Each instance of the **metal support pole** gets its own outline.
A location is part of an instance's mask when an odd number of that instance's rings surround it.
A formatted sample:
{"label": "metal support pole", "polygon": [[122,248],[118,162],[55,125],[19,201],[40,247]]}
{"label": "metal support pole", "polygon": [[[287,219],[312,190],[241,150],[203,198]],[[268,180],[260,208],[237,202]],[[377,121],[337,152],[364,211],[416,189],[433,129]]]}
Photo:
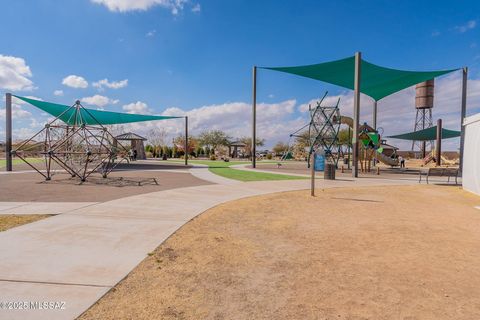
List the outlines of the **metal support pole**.
{"label": "metal support pole", "polygon": [[11,155],[12,147],[12,97],[11,93],[6,93],[6,144],[5,148],[6,166],[6,171],[12,171],[12,153]]}
{"label": "metal support pole", "polygon": [[184,151],[184,155],[185,165],[188,165],[188,116],[185,116],[185,140]]}
{"label": "metal support pole", "polygon": [[349,125],[348,127],[348,138],[347,155],[348,158],[347,163],[347,168],[350,169],[350,165],[351,155],[350,157],[351,151],[351,143],[350,139],[351,135],[351,129]]}
{"label": "metal support pole", "polygon": [[256,88],[257,68],[255,65],[253,68],[253,79],[252,108],[252,144],[251,149],[252,163],[252,167],[256,169]]}
{"label": "metal support pole", "polygon": [[436,156],[435,154],[436,160],[436,166],[441,166],[441,150],[442,130],[442,119],[438,119],[437,121],[436,140]]}
{"label": "metal support pole", "polygon": [[461,129],[460,148],[459,169],[460,175],[462,175],[463,161],[464,149],[465,131],[464,120],[466,116],[466,109],[467,89],[467,85],[468,69],[466,66],[464,69],[463,67],[462,88],[461,110]]}
{"label": "metal support pole", "polygon": [[374,129],[377,130],[377,102],[375,99],[373,107],[373,115],[372,124]]}
{"label": "metal support pole", "polygon": [[353,164],[352,176],[356,178],[358,175],[358,153],[359,149],[358,140],[358,135],[360,111],[360,90],[361,68],[361,52],[355,52],[355,62],[354,85],[354,113],[352,145],[353,145]]}
{"label": "metal support pole", "polygon": [[312,197],[315,196],[315,152],[312,152],[310,159],[311,178],[311,195]]}

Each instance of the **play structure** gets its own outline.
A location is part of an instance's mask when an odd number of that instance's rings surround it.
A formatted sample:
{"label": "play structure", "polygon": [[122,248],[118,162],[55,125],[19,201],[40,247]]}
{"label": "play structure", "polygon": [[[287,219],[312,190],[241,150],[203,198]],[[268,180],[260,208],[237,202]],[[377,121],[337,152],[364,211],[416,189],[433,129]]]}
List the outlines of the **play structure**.
{"label": "play structure", "polygon": [[[181,118],[172,116],[162,116],[131,114],[96,110],[85,108],[78,100],[71,106],[56,104],[18,96],[14,96],[52,115],[54,119],[45,124],[43,128],[30,138],[24,141],[7,153],[7,164],[11,159],[11,155],[16,156],[49,181],[58,172],[66,172],[73,178],[77,178],[84,182],[91,174],[98,173],[104,178],[120,163],[128,160],[128,150],[117,141],[120,140],[135,140],[135,138],[128,135],[121,135],[116,138],[109,132],[107,125],[145,121]],[[38,162],[31,162],[27,156],[33,152],[40,154],[43,159],[43,168],[37,167]],[[6,99],[7,103],[7,110],[11,108],[12,95],[7,93]],[[186,137],[185,141],[188,141],[188,132],[186,126]],[[11,125],[11,119],[7,118],[7,124]],[[7,137],[11,137],[11,131],[7,131]]]}
{"label": "play structure", "polygon": [[[261,67],[253,66],[252,79],[252,154],[255,154],[257,99],[257,69],[277,71],[304,77],[328,83],[353,90],[353,115],[352,128],[353,132],[352,151],[352,177],[358,177],[360,154],[362,146],[359,140],[360,129],[360,94],[363,93],[371,98],[373,107],[372,128],[377,131],[377,103],[385,97],[409,87],[462,69],[462,80],[461,91],[460,120],[462,131],[460,145],[460,169],[463,161],[463,143],[464,131],[463,120],[466,114],[466,108],[467,68],[431,71],[411,71],[388,68],[371,63],[362,59],[362,52],[356,52],[354,56],[332,61],[314,64],[283,67]],[[382,156],[382,152],[377,152],[376,156],[378,160],[391,162]],[[256,158],[252,157],[252,168],[256,167]],[[428,90],[424,96],[428,97]],[[421,114],[418,119],[422,119]]]}
{"label": "play structure", "polygon": [[[76,103],[48,123],[38,132],[33,136],[20,144],[12,153],[50,181],[56,170],[55,164],[73,177],[77,177],[84,182],[92,173],[99,172],[105,179],[116,165],[127,159],[128,150],[119,145],[117,141],[104,126],[102,126],[78,101]],[[42,145],[39,153],[44,159],[45,171],[41,171],[27,159],[24,155],[29,153],[37,145],[29,143],[35,138],[41,138]],[[94,124],[88,124],[83,117],[88,114],[94,120]],[[60,118],[64,114],[68,114],[68,120],[63,122]]]}
{"label": "play structure", "polygon": [[309,106],[310,121],[299,129],[290,134],[289,145],[288,151],[283,155],[282,160],[286,160],[291,157],[294,151],[292,147],[292,138],[303,139],[308,141],[308,151],[306,156],[308,165],[310,165],[310,157],[315,151],[320,150],[324,151],[326,160],[331,162],[337,165],[340,151],[340,146],[338,143],[338,135],[340,128],[340,115],[339,106],[340,98],[334,106],[322,106],[322,102],[323,102],[328,93],[327,91],[315,107]]}
{"label": "play structure", "polygon": [[[288,151],[285,152],[281,159],[282,161],[294,158],[306,158],[309,167],[311,155],[316,151],[323,151],[326,160],[338,167],[339,160],[346,156],[339,141],[339,134],[341,125],[347,125],[350,133],[353,127],[353,118],[341,115],[339,107],[340,98],[334,106],[326,106],[322,105],[328,93],[327,91],[322,98],[317,102],[315,107],[309,106],[309,114],[310,118],[309,122],[289,135]],[[373,160],[378,161],[390,166],[398,166],[399,162],[395,153],[395,147],[393,153],[386,155],[382,146],[382,140],[379,131],[364,123],[359,129],[358,139],[361,142],[359,146],[359,158],[360,168],[362,172],[367,172],[371,170]],[[293,149],[292,138],[304,140],[308,141],[308,152],[297,157],[293,154],[297,151]],[[349,150],[352,148],[351,141],[349,141],[347,155],[349,157]]]}

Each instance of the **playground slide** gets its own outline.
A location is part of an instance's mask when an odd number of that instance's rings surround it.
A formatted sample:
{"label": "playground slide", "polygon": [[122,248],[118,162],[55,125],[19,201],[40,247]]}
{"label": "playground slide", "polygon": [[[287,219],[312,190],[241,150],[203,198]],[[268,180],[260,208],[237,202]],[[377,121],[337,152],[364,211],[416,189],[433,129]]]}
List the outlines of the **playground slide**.
{"label": "playground slide", "polygon": [[[394,159],[382,153],[378,153],[378,151],[376,154],[379,161],[387,165],[393,166],[397,166],[400,164],[399,163],[398,159]],[[353,119],[350,117],[342,116],[341,119],[341,124],[345,124],[352,128],[353,128]]]}
{"label": "playground slide", "polygon": [[442,164],[449,165],[454,165],[458,164],[457,161],[454,160],[450,160],[446,158],[442,155],[441,158]]}
{"label": "playground slide", "polygon": [[383,163],[387,165],[394,166],[398,166],[399,164],[399,163],[398,159],[395,159],[385,155],[386,154],[376,152],[377,157],[377,161],[378,160]]}
{"label": "playground slide", "polygon": [[349,126],[351,128],[353,128],[353,119],[351,117],[341,116],[341,124],[345,124]]}

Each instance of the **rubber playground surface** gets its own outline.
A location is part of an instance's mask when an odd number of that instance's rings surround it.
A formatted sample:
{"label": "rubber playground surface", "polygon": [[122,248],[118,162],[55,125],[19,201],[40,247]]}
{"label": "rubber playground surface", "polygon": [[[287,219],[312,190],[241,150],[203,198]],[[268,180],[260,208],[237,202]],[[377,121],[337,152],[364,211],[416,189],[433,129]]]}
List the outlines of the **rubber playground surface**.
{"label": "rubber playground surface", "polygon": [[153,315],[160,319],[226,319],[233,315],[238,319],[480,319],[480,268],[480,232],[479,198],[463,191],[459,186],[401,186],[325,189],[313,199],[306,190],[260,196],[225,203],[207,211],[184,226],[161,245],[122,281],[79,319],[151,319]]}
{"label": "rubber playground surface", "polygon": [[[51,202],[99,202],[111,200],[133,195],[190,186],[206,185],[211,183],[192,176],[188,171],[189,167],[179,163],[149,163],[138,161],[130,164],[120,165],[105,180],[98,175],[91,176],[85,183],[81,184],[77,178],[72,179],[68,174],[58,172],[48,183],[41,175],[35,172],[9,174],[0,176],[0,201],[32,202],[36,201]],[[14,167],[14,172],[21,170],[29,170],[28,166],[20,164]],[[28,185],[28,190],[24,189]]]}

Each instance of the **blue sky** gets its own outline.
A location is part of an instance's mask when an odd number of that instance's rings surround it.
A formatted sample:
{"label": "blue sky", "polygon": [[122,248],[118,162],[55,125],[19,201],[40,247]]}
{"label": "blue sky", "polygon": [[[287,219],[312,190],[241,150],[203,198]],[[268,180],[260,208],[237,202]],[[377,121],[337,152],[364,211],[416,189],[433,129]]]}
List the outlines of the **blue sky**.
{"label": "blue sky", "polygon": [[[249,135],[248,105],[251,100],[251,65],[278,66],[310,64],[342,58],[361,50],[366,60],[385,66],[402,69],[431,70],[468,66],[470,80],[469,114],[480,111],[478,92],[480,73],[480,1],[421,1],[308,1],[110,0],[18,0],[1,2],[2,24],[0,38],[0,90],[68,104],[79,98],[90,106],[115,111],[176,114],[187,114],[192,118],[193,134],[210,127],[228,131],[233,136]],[[342,98],[342,112],[351,114],[350,92],[323,83],[271,71],[259,71],[258,101],[264,104],[265,115],[260,115],[259,134],[265,137],[270,145],[280,140],[286,141],[293,128],[308,120],[302,105],[323,95],[325,90]],[[380,102],[379,124],[388,134],[412,131],[414,116],[412,90],[407,90]],[[445,86],[447,93],[438,93],[439,108],[434,110],[434,118],[442,117],[453,130],[458,123],[459,90],[448,90],[459,85],[459,73],[438,80],[439,87]],[[47,118],[31,107],[23,105],[17,106],[15,134],[20,138],[34,131]],[[171,135],[177,134],[182,127],[173,121],[132,127],[128,129],[143,131],[154,126],[164,127]],[[369,120],[369,101],[366,97],[363,114],[365,122]],[[80,88],[79,76],[89,83],[86,88]],[[65,77],[77,76],[66,83],[77,87],[61,84]],[[93,85],[103,79],[108,79],[106,86]],[[2,122],[0,140],[4,135]],[[22,59],[13,61],[7,57]]]}

